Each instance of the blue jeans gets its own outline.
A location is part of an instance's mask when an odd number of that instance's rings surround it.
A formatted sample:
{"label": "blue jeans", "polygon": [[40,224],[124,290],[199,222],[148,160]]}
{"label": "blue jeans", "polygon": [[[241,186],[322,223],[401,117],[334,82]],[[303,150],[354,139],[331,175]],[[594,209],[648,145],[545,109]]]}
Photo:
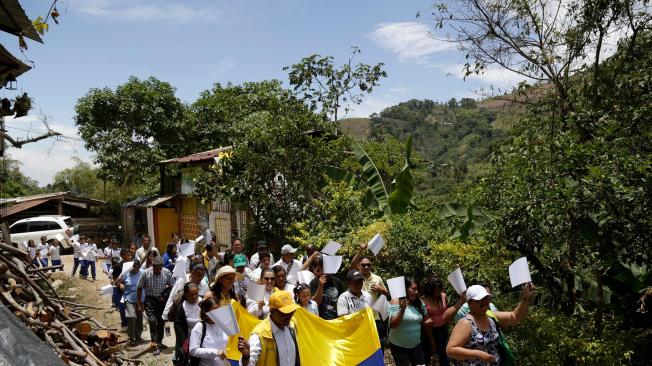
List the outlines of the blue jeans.
{"label": "blue jeans", "polygon": [[[80,262],[79,258],[74,258],[74,262],[72,274],[74,276],[80,264]],[[80,272],[81,274],[81,269]]]}
{"label": "blue jeans", "polygon": [[122,327],[126,327],[128,323],[127,322],[125,311],[125,304],[120,302],[120,299],[121,301],[123,295],[117,287],[113,287],[112,301],[113,303],[119,311],[121,320],[121,325]]}
{"label": "blue jeans", "polygon": [[87,262],[86,273],[88,276],[88,267],[90,267],[91,271],[92,279],[95,280],[96,278],[96,262],[94,261],[85,261]]}
{"label": "blue jeans", "polygon": [[80,260],[81,263],[80,274],[82,277],[87,278],[88,276],[88,267],[89,261],[87,260],[82,260],[84,259]]}
{"label": "blue jeans", "polygon": [[45,258],[40,258],[40,262],[42,267],[48,267],[48,259],[47,257]]}
{"label": "blue jeans", "polygon": [[39,268],[41,264],[38,258],[34,258],[33,260],[32,258],[32,263],[35,267]]}
{"label": "blue jeans", "polygon": [[[63,264],[61,263],[63,262],[59,259],[60,260],[54,259],[52,259],[52,266],[55,266]],[[58,270],[63,271],[64,271],[63,267],[62,267]],[[53,269],[52,272],[55,272],[55,269]]]}

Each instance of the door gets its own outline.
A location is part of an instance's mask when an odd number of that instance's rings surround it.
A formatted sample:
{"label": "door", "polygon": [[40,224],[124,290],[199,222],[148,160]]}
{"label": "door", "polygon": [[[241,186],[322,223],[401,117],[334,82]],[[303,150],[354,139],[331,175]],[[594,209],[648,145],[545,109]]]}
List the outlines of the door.
{"label": "door", "polygon": [[156,237],[157,242],[156,243],[159,250],[162,255],[171,239],[171,234],[174,232],[179,233],[178,220],[178,215],[176,212],[175,208],[157,208],[157,217],[158,221]]}
{"label": "door", "polygon": [[215,239],[217,244],[221,252],[223,248],[230,248],[231,240],[231,222],[229,213],[221,212],[216,212],[214,218],[214,229],[216,237]]}

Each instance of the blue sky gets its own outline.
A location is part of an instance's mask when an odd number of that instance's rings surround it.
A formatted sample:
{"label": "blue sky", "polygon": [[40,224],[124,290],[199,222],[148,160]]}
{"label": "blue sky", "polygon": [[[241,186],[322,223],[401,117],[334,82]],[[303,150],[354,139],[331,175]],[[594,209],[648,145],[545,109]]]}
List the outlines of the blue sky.
{"label": "blue sky", "polygon": [[[236,1],[131,0],[69,0],[58,2],[60,25],[52,24],[42,44],[27,40],[29,48],[23,57],[19,52],[17,38],[0,33],[0,41],[12,54],[32,60],[36,67],[18,79],[18,91],[0,90],[3,97],[12,97],[24,90],[35,99],[35,107],[30,116],[7,122],[11,134],[25,137],[29,129],[40,130],[39,115],[47,116],[51,127],[71,138],[44,141],[9,151],[12,157],[21,161],[23,171],[42,185],[49,183],[57,171],[74,165],[73,156],[91,162],[93,158],[77,135],[73,120],[75,102],[91,88],[121,85],[131,75],[143,78],[154,76],[175,86],[179,97],[186,102],[193,102],[201,92],[216,83],[254,81],[275,78],[286,81],[282,67],[299,61],[302,57],[315,53],[334,56],[338,63],[348,60],[351,46],[358,46],[362,51],[356,61],[368,63],[384,62],[388,76],[377,90],[348,116],[367,116],[388,106],[414,98],[445,101],[453,97],[479,97],[473,92],[483,85],[505,86],[515,83],[514,77],[496,70],[466,82],[461,79],[461,66],[465,59],[453,44],[433,39],[428,33],[434,28],[429,18],[431,1],[336,0]],[[23,0],[22,4],[31,20],[47,13],[51,1]],[[426,16],[414,18],[418,10]]]}

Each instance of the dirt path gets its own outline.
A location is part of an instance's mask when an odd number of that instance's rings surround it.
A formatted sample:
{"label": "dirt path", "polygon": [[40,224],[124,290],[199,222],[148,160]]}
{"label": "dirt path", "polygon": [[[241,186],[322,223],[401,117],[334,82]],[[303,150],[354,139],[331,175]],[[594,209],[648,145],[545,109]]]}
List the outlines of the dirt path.
{"label": "dirt path", "polygon": [[[79,278],[79,270],[74,278],[68,277],[68,281],[61,292],[66,295],[75,296],[74,302],[103,307],[103,310],[89,309],[82,313],[92,316],[98,321],[108,327],[120,332],[121,336],[126,340],[127,338],[126,329],[121,331],[119,311],[112,307],[111,296],[100,296],[100,288],[109,283],[108,277],[101,269],[101,262],[97,261],[97,275],[95,283],[85,279]],[[174,352],[174,347],[175,341],[173,327],[173,323],[167,323],[172,330],[171,335],[164,338],[164,344],[170,348],[163,350],[159,356],[154,357],[150,352],[140,357],[146,366],[165,365],[171,365]],[[144,323],[143,339],[148,341],[148,343],[135,347],[127,347],[128,355],[133,355],[148,347],[150,338],[147,321],[145,318]],[[73,267],[73,255],[66,255],[61,257],[65,266],[64,270],[66,274],[70,275]]]}

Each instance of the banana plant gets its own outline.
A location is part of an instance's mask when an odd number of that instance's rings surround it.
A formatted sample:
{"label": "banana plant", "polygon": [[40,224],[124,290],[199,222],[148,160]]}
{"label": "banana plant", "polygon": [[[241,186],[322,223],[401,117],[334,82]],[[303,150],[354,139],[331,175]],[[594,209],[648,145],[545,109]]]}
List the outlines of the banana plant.
{"label": "banana plant", "polygon": [[457,227],[453,233],[452,238],[459,238],[464,241],[481,231],[482,227],[494,220],[492,212],[486,209],[482,208],[454,203],[445,203],[437,207],[440,216],[447,218],[456,217],[465,219],[461,226]]}
{"label": "banana plant", "polygon": [[405,158],[405,163],[402,169],[393,180],[391,186],[391,190],[389,193],[375,164],[361,145],[354,141],[352,144],[352,149],[356,158],[362,167],[360,175],[338,167],[332,166],[326,166],[325,171],[326,175],[336,182],[343,182],[351,186],[359,188],[368,187],[367,195],[364,200],[366,208],[373,211],[380,210],[385,216],[394,213],[405,213],[411,207],[416,207],[412,201],[414,193],[414,182],[410,167],[410,163],[413,138],[411,134],[406,141]]}

